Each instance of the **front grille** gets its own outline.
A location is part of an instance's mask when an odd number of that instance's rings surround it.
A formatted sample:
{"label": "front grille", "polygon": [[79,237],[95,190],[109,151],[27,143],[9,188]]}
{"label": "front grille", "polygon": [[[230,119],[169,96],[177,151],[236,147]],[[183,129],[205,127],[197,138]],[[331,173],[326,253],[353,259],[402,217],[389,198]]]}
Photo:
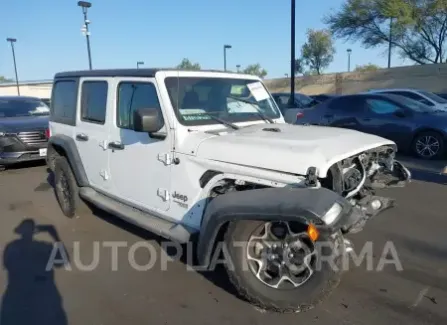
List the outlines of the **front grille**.
{"label": "front grille", "polygon": [[17,134],[17,137],[23,142],[28,145],[38,145],[46,143],[48,141],[47,140],[44,129],[40,131],[35,131],[21,132]]}

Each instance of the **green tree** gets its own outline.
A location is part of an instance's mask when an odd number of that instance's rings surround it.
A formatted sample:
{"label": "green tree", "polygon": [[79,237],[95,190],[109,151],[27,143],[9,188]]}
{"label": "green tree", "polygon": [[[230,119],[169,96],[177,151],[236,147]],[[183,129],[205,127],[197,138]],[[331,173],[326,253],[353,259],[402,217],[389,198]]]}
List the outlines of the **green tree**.
{"label": "green tree", "polygon": [[374,64],[370,63],[363,65],[357,65],[354,71],[359,72],[376,71],[380,69],[380,67]]}
{"label": "green tree", "polygon": [[189,59],[185,58],[184,58],[178,66],[177,64],[177,68],[179,69],[188,70],[201,70],[201,67],[199,63],[192,63]]}
{"label": "green tree", "polygon": [[12,82],[13,80],[8,78],[4,78],[6,77],[0,75],[0,83],[7,82]]}
{"label": "green tree", "polygon": [[242,73],[254,75],[261,77],[259,78],[263,78],[267,75],[267,71],[261,67],[262,66],[258,63],[256,64],[248,65],[244,70],[243,68]]}
{"label": "green tree", "polygon": [[402,57],[409,59],[419,64],[436,63],[446,62],[447,9],[447,0],[346,0],[340,10],[324,18],[335,37],[347,40],[359,41],[367,48],[387,46],[391,40],[392,46],[398,48]]}
{"label": "green tree", "polygon": [[295,60],[295,75],[303,74],[305,73],[305,69],[304,62],[302,58],[299,58]]}
{"label": "green tree", "polygon": [[309,69],[320,75],[323,69],[327,68],[332,61],[335,53],[335,49],[333,45],[332,37],[330,32],[326,30],[319,30],[309,29],[307,32],[307,41],[302,47],[301,52],[302,59],[305,65],[309,67]]}

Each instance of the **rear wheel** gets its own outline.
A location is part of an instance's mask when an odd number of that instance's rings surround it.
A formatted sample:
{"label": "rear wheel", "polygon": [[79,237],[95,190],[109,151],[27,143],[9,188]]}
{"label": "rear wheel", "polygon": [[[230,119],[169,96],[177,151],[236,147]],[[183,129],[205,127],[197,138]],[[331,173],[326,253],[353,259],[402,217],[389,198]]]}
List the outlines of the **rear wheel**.
{"label": "rear wheel", "polygon": [[62,156],[57,157],[54,163],[54,171],[55,193],[59,204],[64,215],[71,218],[82,212],[86,210],[86,205],[79,196],[79,189],[74,175],[66,157]]}
{"label": "rear wheel", "polygon": [[442,156],[444,152],[444,141],[441,135],[436,132],[429,131],[423,132],[417,135],[414,140],[413,145],[413,153],[418,157],[424,159],[436,159]]}
{"label": "rear wheel", "polygon": [[[337,245],[343,245],[343,237],[338,234],[333,238],[321,238],[315,242],[310,239],[306,226],[297,223],[249,221],[244,221],[231,222],[228,228],[225,239],[227,257],[229,261],[226,265],[230,279],[241,295],[253,304],[263,309],[281,312],[298,312],[310,309],[324,299],[340,283],[341,271],[341,259],[338,253],[342,246],[337,249]],[[323,255],[329,257],[327,263],[322,260]],[[326,245],[318,245],[324,241]]]}

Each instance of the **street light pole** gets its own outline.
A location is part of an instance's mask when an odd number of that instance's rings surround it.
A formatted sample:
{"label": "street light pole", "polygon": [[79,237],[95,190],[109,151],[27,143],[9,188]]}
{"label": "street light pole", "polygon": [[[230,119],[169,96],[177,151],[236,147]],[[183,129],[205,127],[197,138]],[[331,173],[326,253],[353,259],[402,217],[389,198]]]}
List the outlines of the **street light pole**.
{"label": "street light pole", "polygon": [[138,61],[137,64],[137,68],[138,70],[140,65],[144,65],[144,62],[142,61]]}
{"label": "street light pole", "polygon": [[16,61],[15,54],[14,44],[17,40],[14,38],[7,38],[7,41],[10,42],[12,50],[13,59],[14,65],[15,75],[17,90],[18,96],[20,96],[19,80],[18,77]]}
{"label": "street light pole", "polygon": [[291,62],[290,81],[291,85],[290,86],[290,99],[289,97],[290,104],[294,104],[295,92],[295,63],[296,65],[295,58],[295,11],[296,5],[295,0],[291,0]]}
{"label": "street light pole", "polygon": [[240,69],[241,65],[239,64],[236,65],[237,71],[238,74],[240,71]]}
{"label": "street light pole", "polygon": [[390,17],[389,35],[389,41],[388,58],[388,68],[392,67],[391,66],[391,61],[392,43],[392,27],[393,17]]}
{"label": "street light pole", "polygon": [[224,71],[227,71],[226,65],[227,67],[226,58],[226,51],[227,49],[231,49],[232,47],[233,46],[227,44],[225,45],[224,46]]}
{"label": "street light pole", "polygon": [[87,18],[87,9],[91,7],[91,3],[89,2],[83,1],[79,1],[78,4],[82,9],[84,17],[84,26],[82,30],[85,34],[87,43],[88,56],[89,64],[89,69],[92,70],[91,47],[90,49],[90,37],[89,26],[90,22]]}
{"label": "street light pole", "polygon": [[351,62],[351,57],[352,49],[347,49],[348,57],[348,72],[350,72]]}

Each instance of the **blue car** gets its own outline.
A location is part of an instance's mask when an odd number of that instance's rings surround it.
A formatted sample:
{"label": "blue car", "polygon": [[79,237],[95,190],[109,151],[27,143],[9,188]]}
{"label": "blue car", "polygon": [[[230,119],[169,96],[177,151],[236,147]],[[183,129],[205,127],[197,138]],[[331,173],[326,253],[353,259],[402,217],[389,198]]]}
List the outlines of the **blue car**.
{"label": "blue car", "polygon": [[338,96],[327,100],[303,112],[295,122],[297,124],[307,124],[328,126],[352,129],[384,137],[393,141],[398,145],[399,151],[413,154],[420,158],[427,159],[435,159],[443,156],[447,137],[447,112],[437,109],[399,95],[372,93]]}

